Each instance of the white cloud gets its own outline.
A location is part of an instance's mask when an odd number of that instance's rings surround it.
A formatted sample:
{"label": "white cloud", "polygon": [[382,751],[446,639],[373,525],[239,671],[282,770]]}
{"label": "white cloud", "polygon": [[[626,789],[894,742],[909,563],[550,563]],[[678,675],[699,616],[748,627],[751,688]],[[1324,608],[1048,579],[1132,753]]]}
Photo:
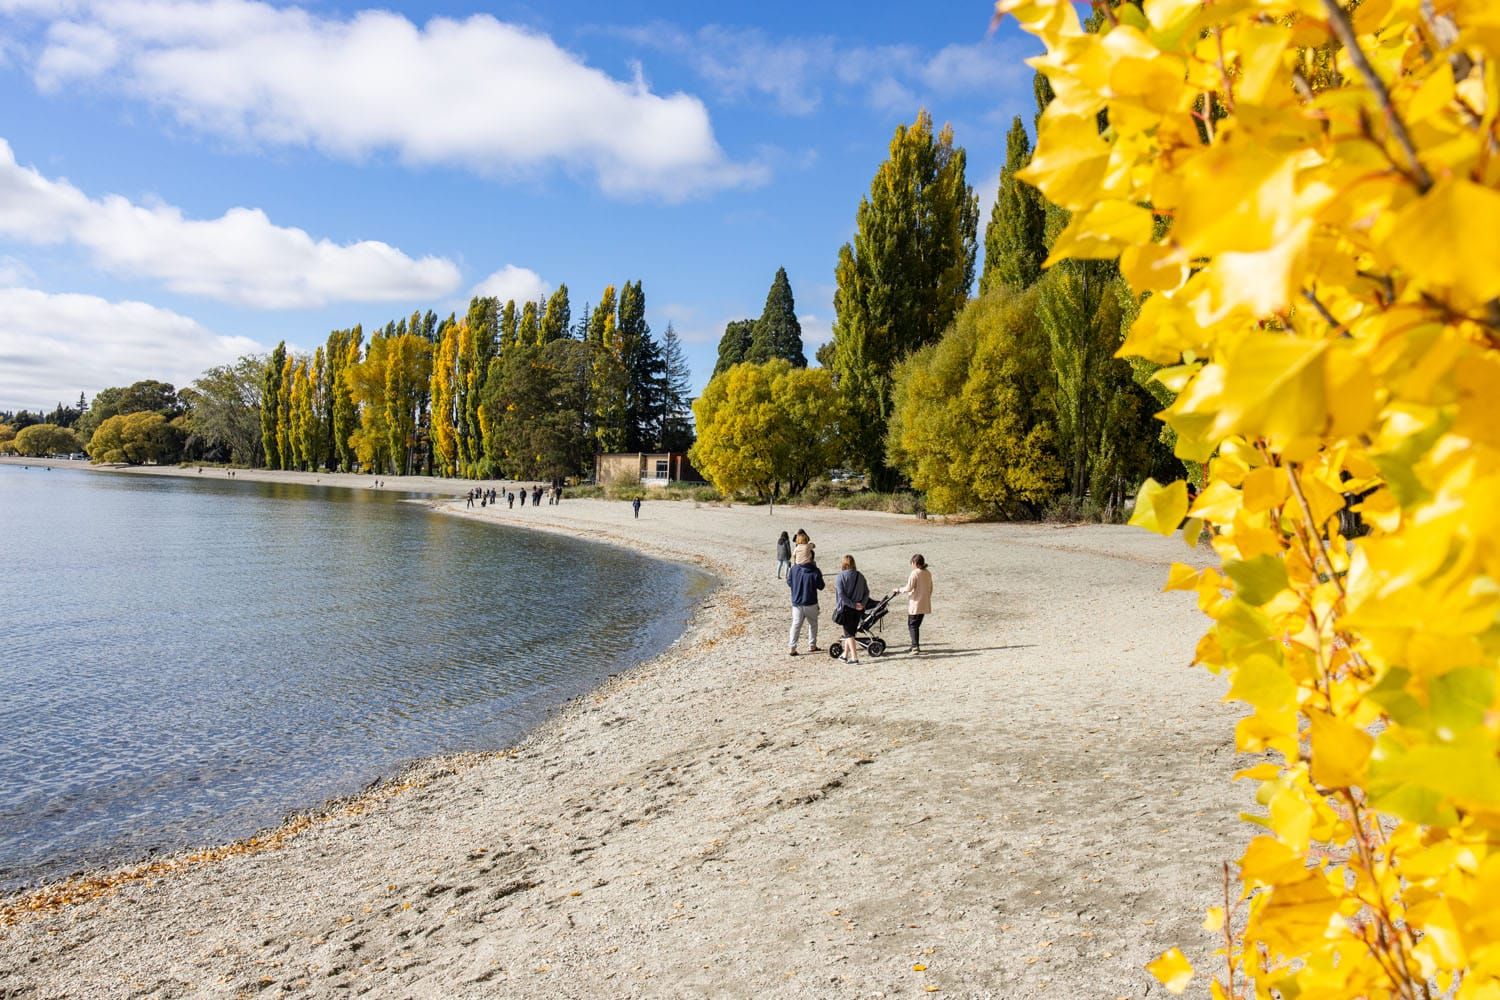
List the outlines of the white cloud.
{"label": "white cloud", "polygon": [[138,301],[112,302],[92,295],[48,293],[28,288],[0,289],[0,408],[49,408],[60,400],[74,400],[80,391],[93,395],[102,387],[127,384],[143,378],[158,378],[184,386],[207,368],[265,348],[248,338],[216,335],[186,316]]}
{"label": "white cloud", "polygon": [[342,301],[383,301],[431,298],[451,293],[461,282],[460,270],[450,261],[436,257],[412,258],[381,241],[338,244],[326,239],[315,240],[303,230],[274,225],[260,209],[233,208],[215,220],[192,220],[170,205],[141,206],[115,194],[94,200],[65,180],[51,180],[33,168],[20,166],[7,142],[0,138],[0,234],[34,243],[72,243],[87,249],[101,266],[115,273],[159,280],[174,291],[260,308],[306,308]]}
{"label": "white cloud", "polygon": [[36,83],[47,92],[78,83],[121,90],[167,109],[189,128],[254,144],[313,147],[349,160],[390,151],[407,163],[456,165],[487,174],[521,173],[552,166],[595,177],[602,190],[615,195],[652,194],[674,201],[705,190],[758,182],[765,168],[731,162],[717,143],[706,107],[690,94],[655,95],[640,78],[622,81],[590,66],[546,36],[480,13],[462,20],[436,17],[420,26],[396,13],[369,9],[344,18],[250,0],[90,0],[76,19],[51,21],[35,70]]}
{"label": "white cloud", "polygon": [[495,297],[502,302],[513,300],[519,304],[529,301],[536,301],[551,291],[551,286],[533,270],[509,264],[485,278],[472,289],[470,296]]}

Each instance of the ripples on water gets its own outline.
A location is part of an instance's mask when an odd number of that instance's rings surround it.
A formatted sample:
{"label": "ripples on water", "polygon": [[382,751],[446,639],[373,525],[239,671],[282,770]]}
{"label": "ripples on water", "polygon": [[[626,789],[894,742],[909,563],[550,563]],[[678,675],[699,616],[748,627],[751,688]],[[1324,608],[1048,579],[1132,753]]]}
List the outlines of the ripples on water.
{"label": "ripples on water", "polygon": [[696,571],[603,546],[439,516],[388,493],[275,484],[138,477],[0,466],[5,612],[0,618],[0,889],[158,850],[235,839],[279,821],[288,811],[351,792],[416,756],[504,746],[563,700],[671,644],[710,582]]}

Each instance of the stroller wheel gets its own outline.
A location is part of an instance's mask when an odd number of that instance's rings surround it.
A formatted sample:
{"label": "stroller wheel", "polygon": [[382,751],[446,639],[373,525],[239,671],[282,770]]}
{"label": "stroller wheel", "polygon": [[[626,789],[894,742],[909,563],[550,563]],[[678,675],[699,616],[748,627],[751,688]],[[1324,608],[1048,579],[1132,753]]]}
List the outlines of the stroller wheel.
{"label": "stroller wheel", "polygon": [[883,638],[875,637],[870,642],[867,648],[869,653],[873,657],[880,657],[886,652],[886,644]]}
{"label": "stroller wheel", "polygon": [[843,652],[842,643],[838,641],[832,641],[828,647],[829,655],[835,659],[841,658]]}

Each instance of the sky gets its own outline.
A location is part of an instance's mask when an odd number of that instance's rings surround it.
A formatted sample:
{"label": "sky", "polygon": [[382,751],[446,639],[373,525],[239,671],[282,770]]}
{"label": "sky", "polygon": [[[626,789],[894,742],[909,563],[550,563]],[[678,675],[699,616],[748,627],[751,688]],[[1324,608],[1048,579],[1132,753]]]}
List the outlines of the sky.
{"label": "sky", "polygon": [[831,333],[835,259],[896,127],[926,107],[968,151],[968,174],[987,220],[1012,116],[1031,122],[1031,43],[1011,22],[992,26],[992,5],[964,0],[922,5],[765,0],[752,6],[677,2],[393,2],[380,7],[338,0],[0,0],[0,410],[44,407],[147,377],[185,385],[206,368],[277,344],[310,351],[334,328],[379,326],[419,309],[462,313],[472,293],[527,299],[567,283],[575,316],[609,284],[642,280],[654,333],[672,324],[684,342],[697,389],[708,380],[726,321],[759,316],[777,267],[788,269],[809,356]]}

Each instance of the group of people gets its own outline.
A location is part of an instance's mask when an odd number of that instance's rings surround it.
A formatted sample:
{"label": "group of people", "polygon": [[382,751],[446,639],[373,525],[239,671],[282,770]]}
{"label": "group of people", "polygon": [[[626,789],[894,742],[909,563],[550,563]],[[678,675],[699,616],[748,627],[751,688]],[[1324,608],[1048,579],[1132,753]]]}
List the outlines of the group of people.
{"label": "group of people", "polygon": [[[809,653],[818,652],[819,592],[826,588],[824,576],[816,561],[815,546],[806,531],[799,529],[794,536],[782,531],[776,546],[779,579],[784,577],[791,592],[792,618],[789,640],[790,654],[796,657],[804,623],[809,631]],[[843,630],[842,659],[845,663],[859,663],[858,629],[866,611],[873,604],[867,580],[858,569],[854,555],[845,554],[840,561],[840,571],[835,582],[835,604],[833,620]],[[920,630],[925,616],[931,614],[932,576],[924,557],[919,553],[910,558],[911,571],[904,585],[892,591],[889,596],[907,595],[907,624],[910,643],[908,653],[921,654]]]}
{"label": "group of people", "polygon": [[[537,485],[528,488],[523,486],[517,491],[506,491],[503,495],[508,504],[509,508],[514,509],[518,495],[521,507],[525,507],[529,496],[534,507],[542,507],[544,494],[548,505],[558,505],[563,497],[563,487],[555,482],[550,488]],[[477,505],[482,508],[498,504],[502,494],[495,488],[473,488],[466,495],[466,507],[472,508]]]}

